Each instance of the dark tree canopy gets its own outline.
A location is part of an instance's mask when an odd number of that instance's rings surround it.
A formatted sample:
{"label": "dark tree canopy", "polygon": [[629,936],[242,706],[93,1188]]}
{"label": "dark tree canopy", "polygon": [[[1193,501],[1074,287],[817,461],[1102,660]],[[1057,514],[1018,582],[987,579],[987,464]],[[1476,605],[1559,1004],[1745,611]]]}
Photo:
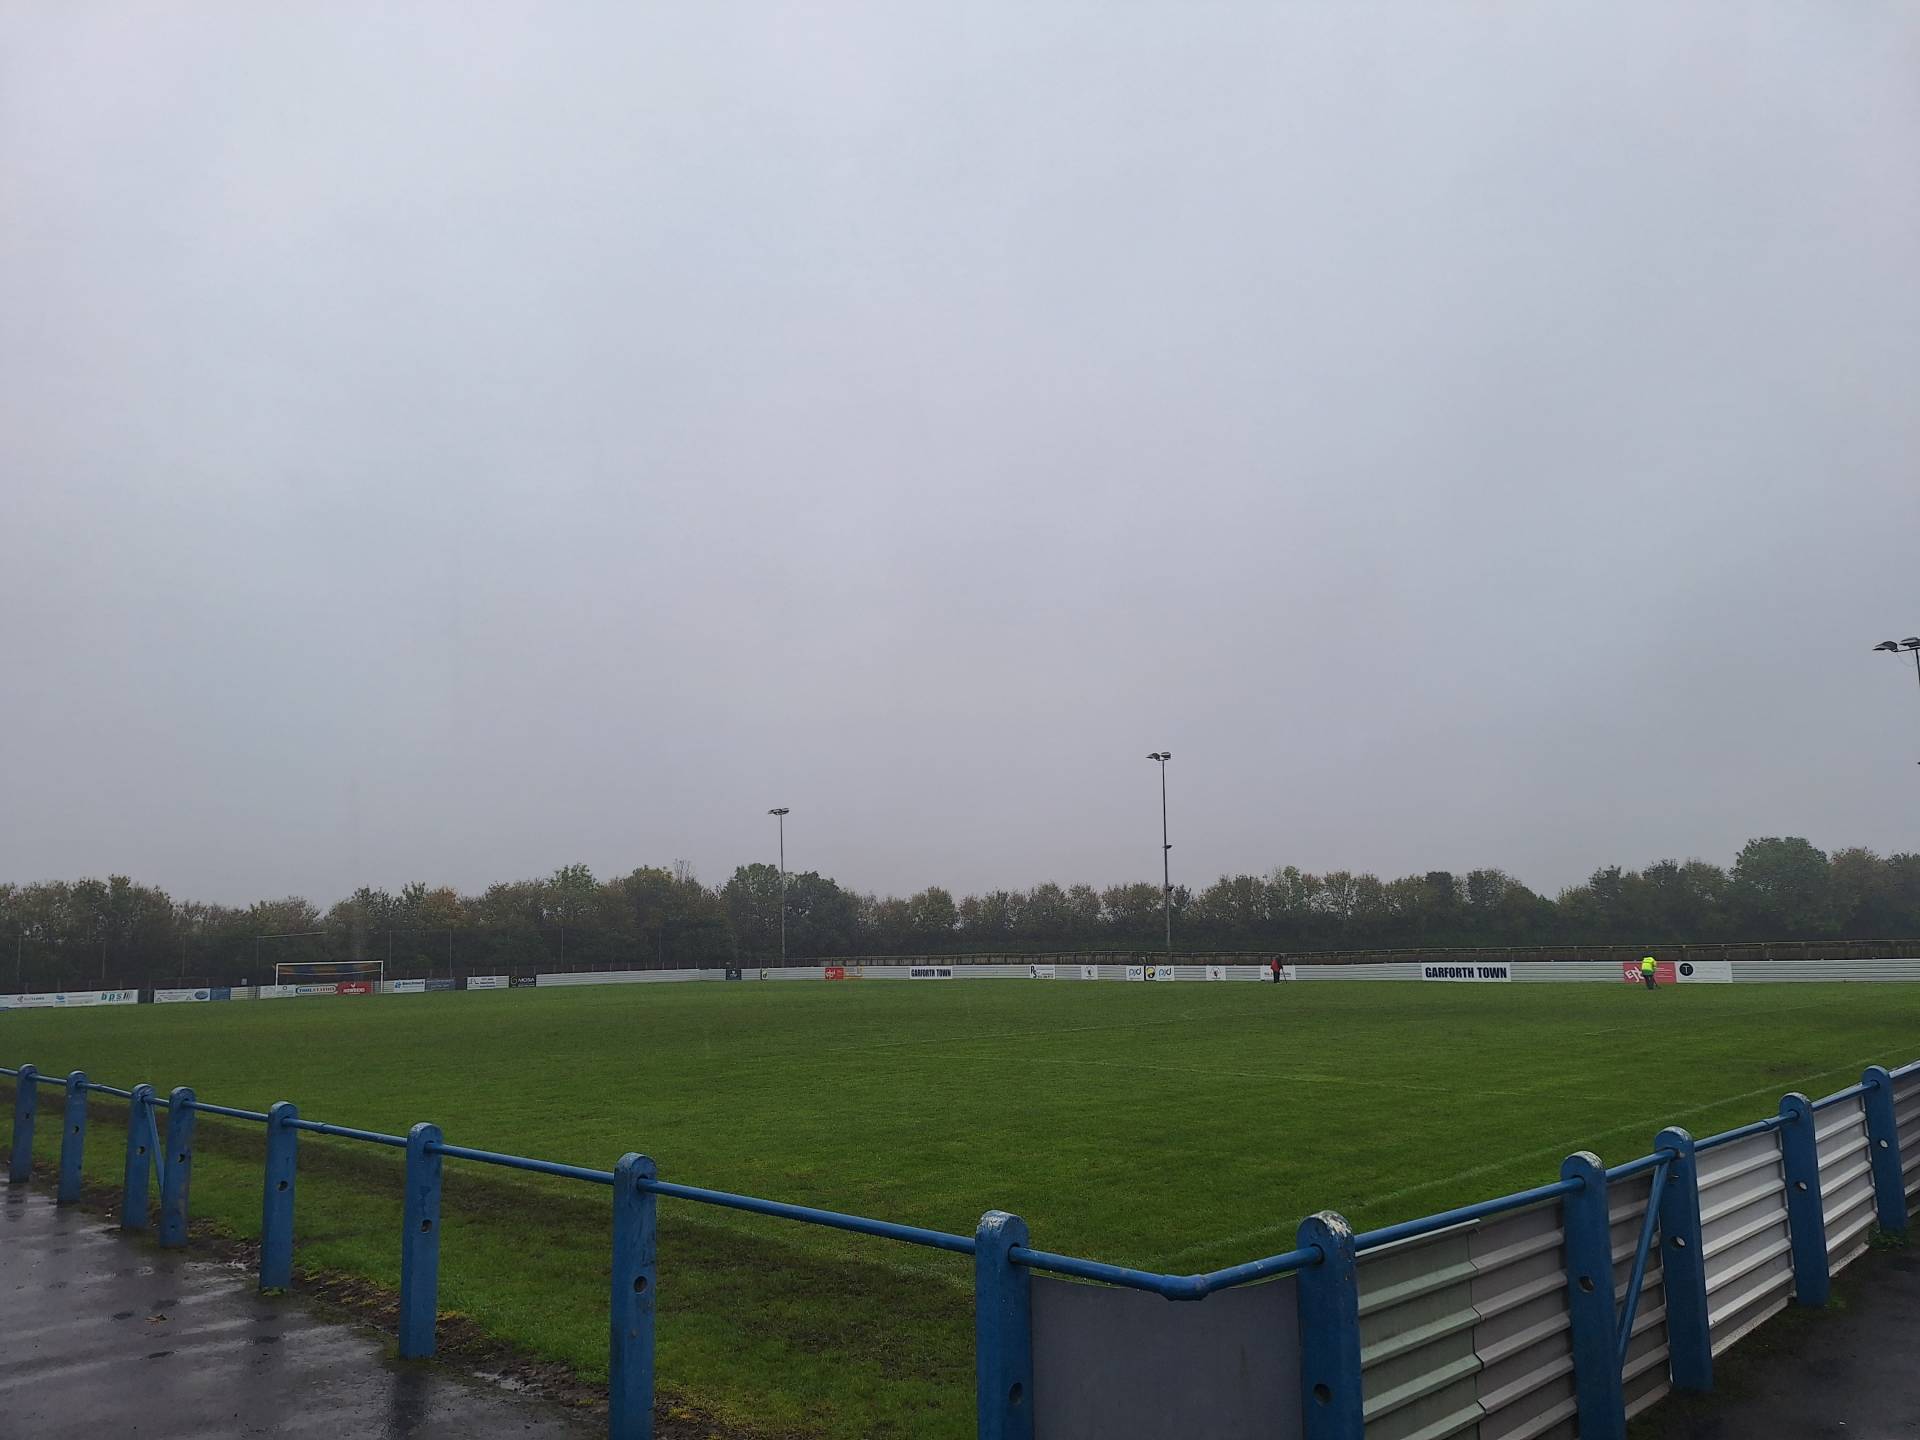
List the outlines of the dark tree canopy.
{"label": "dark tree canopy", "polygon": [[[702,885],[686,867],[643,867],[604,881],[576,863],[543,878],[502,882],[470,895],[416,881],[395,893],[363,887],[324,912],[297,895],[232,907],[177,900],[124,876],[0,887],[0,986],[24,990],[270,979],[276,961],[378,957],[397,974],[476,973],[621,966],[716,966],[778,957],[783,901],[790,957],[1157,950],[1165,936],[1161,886],[1151,881],[1095,887],[1051,882],[959,898],[937,885],[906,897],[865,896],[813,871],[781,873],[765,863],[742,866],[718,888]],[[1223,876],[1199,891],[1176,885],[1171,896],[1177,950],[1287,951],[1623,944],[1650,946],[1738,941],[1920,938],[1920,855],[1849,848],[1828,855],[1800,837],[1762,837],[1746,842],[1730,871],[1705,861],[1662,859],[1636,871],[1610,865],[1549,899],[1499,869],[1437,870],[1389,880],[1345,871],[1312,874],[1287,865],[1267,873]]]}

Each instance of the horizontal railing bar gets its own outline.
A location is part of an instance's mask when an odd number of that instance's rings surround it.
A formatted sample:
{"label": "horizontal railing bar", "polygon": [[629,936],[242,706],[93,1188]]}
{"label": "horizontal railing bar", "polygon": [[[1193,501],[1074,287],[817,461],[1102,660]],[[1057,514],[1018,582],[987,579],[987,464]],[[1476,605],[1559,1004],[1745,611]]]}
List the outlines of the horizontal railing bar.
{"label": "horizontal railing bar", "polygon": [[1854,1099],[1865,1093],[1867,1086],[1861,1082],[1833,1094],[1811,1102],[1810,1108],[1817,1112],[1849,1099]]}
{"label": "horizontal railing bar", "polygon": [[1320,1263],[1324,1257],[1318,1249],[1311,1247],[1201,1275],[1181,1276],[1155,1273],[1015,1246],[1008,1253],[1009,1262],[1030,1268],[1155,1293],[1171,1300],[1198,1300],[1214,1292]]}
{"label": "horizontal railing bar", "polygon": [[1356,1235],[1353,1243],[1357,1252],[1428,1234],[1460,1224],[1517,1209],[1575,1192],[1583,1188],[1584,1182],[1578,1179],[1565,1179],[1542,1186]]}
{"label": "horizontal railing bar", "polygon": [[1196,1277],[1207,1294],[1284,1273],[1321,1264],[1326,1257],[1318,1247],[1302,1247],[1283,1254],[1243,1263]]}
{"label": "horizontal railing bar", "polygon": [[612,1172],[441,1143],[425,1147],[432,1153],[520,1170],[581,1180],[611,1186],[616,1178]]}
{"label": "horizontal railing bar", "polygon": [[101,1093],[129,1100],[133,1097],[131,1091],[99,1083],[89,1082],[86,1087],[89,1091]]}
{"label": "horizontal railing bar", "polygon": [[1697,1141],[1694,1147],[1696,1153],[1721,1147],[1755,1135],[1779,1129],[1783,1122],[1781,1117],[1776,1115]]}
{"label": "horizontal railing bar", "polygon": [[19,1070],[9,1067],[0,1067],[0,1075],[4,1075],[12,1077],[17,1077]]}
{"label": "horizontal railing bar", "polygon": [[1627,1179],[1653,1170],[1664,1162],[1666,1152],[1657,1152],[1607,1169],[1605,1173],[1609,1181]]}
{"label": "horizontal railing bar", "polygon": [[298,1119],[285,1122],[294,1128],[320,1134],[380,1144],[398,1148],[405,1148],[408,1141],[403,1137],[333,1125],[322,1122]]}
{"label": "horizontal railing bar", "polygon": [[[1175,1290],[1197,1286],[1200,1277],[1171,1276],[1015,1246],[1008,1253],[1009,1262],[1050,1272],[1155,1293],[1174,1299]],[[1203,1292],[1196,1291],[1179,1297],[1197,1299]]]}
{"label": "horizontal railing bar", "polygon": [[195,1111],[233,1118],[265,1123],[270,1119],[264,1113],[212,1104],[207,1102],[196,1100],[193,1107]]}
{"label": "horizontal railing bar", "polygon": [[667,1182],[654,1180],[639,1182],[641,1187],[658,1195],[682,1199],[880,1237],[963,1254],[975,1254],[976,1243],[974,1238],[841,1213]]}
{"label": "horizontal railing bar", "polygon": [[56,1075],[49,1073],[36,1073],[34,1078],[37,1083],[44,1085],[64,1087],[66,1083],[66,1077],[62,1075]]}

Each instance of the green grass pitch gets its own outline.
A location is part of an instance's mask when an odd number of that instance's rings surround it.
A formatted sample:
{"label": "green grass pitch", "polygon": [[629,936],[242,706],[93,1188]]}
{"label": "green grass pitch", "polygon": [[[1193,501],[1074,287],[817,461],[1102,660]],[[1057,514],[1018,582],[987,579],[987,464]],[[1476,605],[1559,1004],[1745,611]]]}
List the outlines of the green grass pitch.
{"label": "green grass pitch", "polygon": [[[1641,1154],[1669,1122],[1701,1135],[1771,1113],[1782,1091],[1824,1094],[1855,1081],[1864,1065],[1920,1059],[1920,986],[1693,986],[1648,994],[1625,985],[872,983],[689,984],[41,1012],[0,1015],[0,1062],[116,1084],[193,1085],[203,1100],[254,1109],[292,1099],[306,1117],[396,1132],[432,1119],[452,1142],[607,1168],[627,1149],[653,1155],[664,1178],[968,1233],[989,1207],[1021,1213],[1040,1248],[1188,1273],[1289,1249],[1300,1216],[1331,1207],[1365,1228],[1552,1180],[1564,1153],[1587,1147],[1613,1163]],[[972,1434],[970,1264],[959,1257],[667,1200],[661,1203],[658,1372],[663,1395],[743,1434],[960,1438]],[[448,1161],[440,1303],[528,1353],[604,1379],[609,1196],[601,1188]],[[303,1136],[296,1264],[398,1285],[400,1158],[394,1151]],[[192,1199],[194,1215],[242,1237],[258,1233],[260,1130],[203,1116]],[[88,1178],[118,1186],[126,1107],[102,1097],[92,1107]],[[43,1088],[39,1172],[50,1185],[59,1092]]]}

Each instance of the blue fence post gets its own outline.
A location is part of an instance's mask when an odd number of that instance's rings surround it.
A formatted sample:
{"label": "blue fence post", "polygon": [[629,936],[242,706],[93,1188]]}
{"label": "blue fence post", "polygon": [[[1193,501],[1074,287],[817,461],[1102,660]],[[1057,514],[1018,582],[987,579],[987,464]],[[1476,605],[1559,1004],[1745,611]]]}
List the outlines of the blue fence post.
{"label": "blue fence post", "polygon": [[1656,1150],[1672,1152],[1659,1212],[1662,1277],[1668,1335],[1670,1373],[1674,1390],[1709,1392],[1712,1388],[1712,1359],[1708,1297],[1701,1230],[1698,1181],[1693,1139],[1686,1129],[1674,1127],[1662,1131],[1655,1139]]}
{"label": "blue fence post", "polygon": [[37,1102],[37,1068],[30,1064],[19,1066],[16,1078],[16,1096],[8,1178],[10,1184],[23,1184],[29,1180],[32,1166],[32,1148]]}
{"label": "blue fence post", "polygon": [[1011,1249],[1027,1245],[1028,1229],[1021,1217],[995,1210],[984,1213],[976,1230],[975,1268],[977,1433],[980,1440],[1033,1440],[1033,1375],[1030,1271],[1008,1259]]}
{"label": "blue fence post", "polygon": [[1296,1247],[1318,1249],[1322,1260],[1297,1272],[1297,1308],[1300,1339],[1301,1402],[1304,1440],[1364,1440],[1364,1407],[1356,1257],[1351,1228],[1343,1217],[1328,1210],[1303,1219],[1297,1233]]}
{"label": "blue fence post", "polygon": [[69,1074],[66,1084],[66,1095],[56,1203],[67,1206],[80,1200],[87,1115],[87,1078],[84,1072],[76,1070]]}
{"label": "blue fence post", "polygon": [[261,1290],[283,1290],[291,1287],[298,1130],[288,1123],[298,1118],[297,1106],[289,1102],[276,1102],[268,1112],[261,1235],[259,1286]]}
{"label": "blue fence post", "polygon": [[408,1359],[429,1358],[435,1354],[442,1167],[441,1128],[425,1122],[414,1125],[407,1136],[403,1233],[399,1311],[399,1356]]}
{"label": "blue fence post", "polygon": [[1908,1227],[1908,1214],[1905,1194],[1902,1156],[1895,1113],[1893,1076],[1882,1066],[1870,1066],[1863,1072],[1862,1081],[1866,1086],[1864,1101],[1876,1198],[1877,1221],[1883,1234],[1904,1236]]}
{"label": "blue fence post", "polygon": [[1580,1181],[1581,1188],[1562,1198],[1562,1222],[1578,1411],[1578,1429],[1582,1440],[1625,1440],[1625,1419],[1622,1377],[1617,1351],[1617,1323],[1611,1222],[1606,1172],[1599,1158],[1590,1152],[1577,1152],[1562,1162],[1561,1179]]}
{"label": "blue fence post", "polygon": [[621,1158],[615,1169],[611,1279],[609,1397],[609,1433],[612,1440],[652,1440],[653,1430],[657,1196],[641,1183],[657,1178],[656,1164],[648,1157],[631,1152]]}
{"label": "blue fence post", "polygon": [[1796,1092],[1784,1096],[1779,1105],[1781,1146],[1785,1178],[1796,1304],[1815,1307],[1825,1305],[1829,1297],[1829,1278],[1823,1201],[1821,1195],[1815,1114],[1806,1096]]}
{"label": "blue fence post", "polygon": [[195,1092],[189,1087],[176,1087],[169,1096],[169,1117],[165,1142],[167,1157],[162,1171],[161,1204],[158,1242],[162,1247],[175,1248],[186,1246],[192,1153],[195,1125]]}
{"label": "blue fence post", "polygon": [[128,1135],[125,1156],[121,1227],[130,1230],[147,1229],[149,1213],[149,1177],[154,1161],[148,1149],[151,1130],[151,1113],[154,1090],[150,1084],[139,1084],[133,1088],[129,1101]]}

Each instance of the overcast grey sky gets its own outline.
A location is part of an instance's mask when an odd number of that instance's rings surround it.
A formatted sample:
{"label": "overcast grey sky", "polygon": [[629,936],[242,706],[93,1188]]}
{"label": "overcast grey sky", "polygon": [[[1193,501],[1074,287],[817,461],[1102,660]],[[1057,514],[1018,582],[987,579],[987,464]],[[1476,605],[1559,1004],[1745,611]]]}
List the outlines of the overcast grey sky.
{"label": "overcast grey sky", "polygon": [[1603,863],[1731,854],[1755,833],[1920,849],[1920,687],[1872,643],[1920,631],[1920,16],[1913,3],[1499,3],[585,4],[7,4],[0,8],[0,880],[121,873],[223,902],[423,879],[469,888],[582,860],[604,874],[685,857],[711,882],[774,849],[769,805],[790,805],[788,860],[877,891],[1157,878],[1158,796],[1148,749],[1169,747],[1176,880],[1291,864],[1398,872],[1497,864],[1549,892]]}

